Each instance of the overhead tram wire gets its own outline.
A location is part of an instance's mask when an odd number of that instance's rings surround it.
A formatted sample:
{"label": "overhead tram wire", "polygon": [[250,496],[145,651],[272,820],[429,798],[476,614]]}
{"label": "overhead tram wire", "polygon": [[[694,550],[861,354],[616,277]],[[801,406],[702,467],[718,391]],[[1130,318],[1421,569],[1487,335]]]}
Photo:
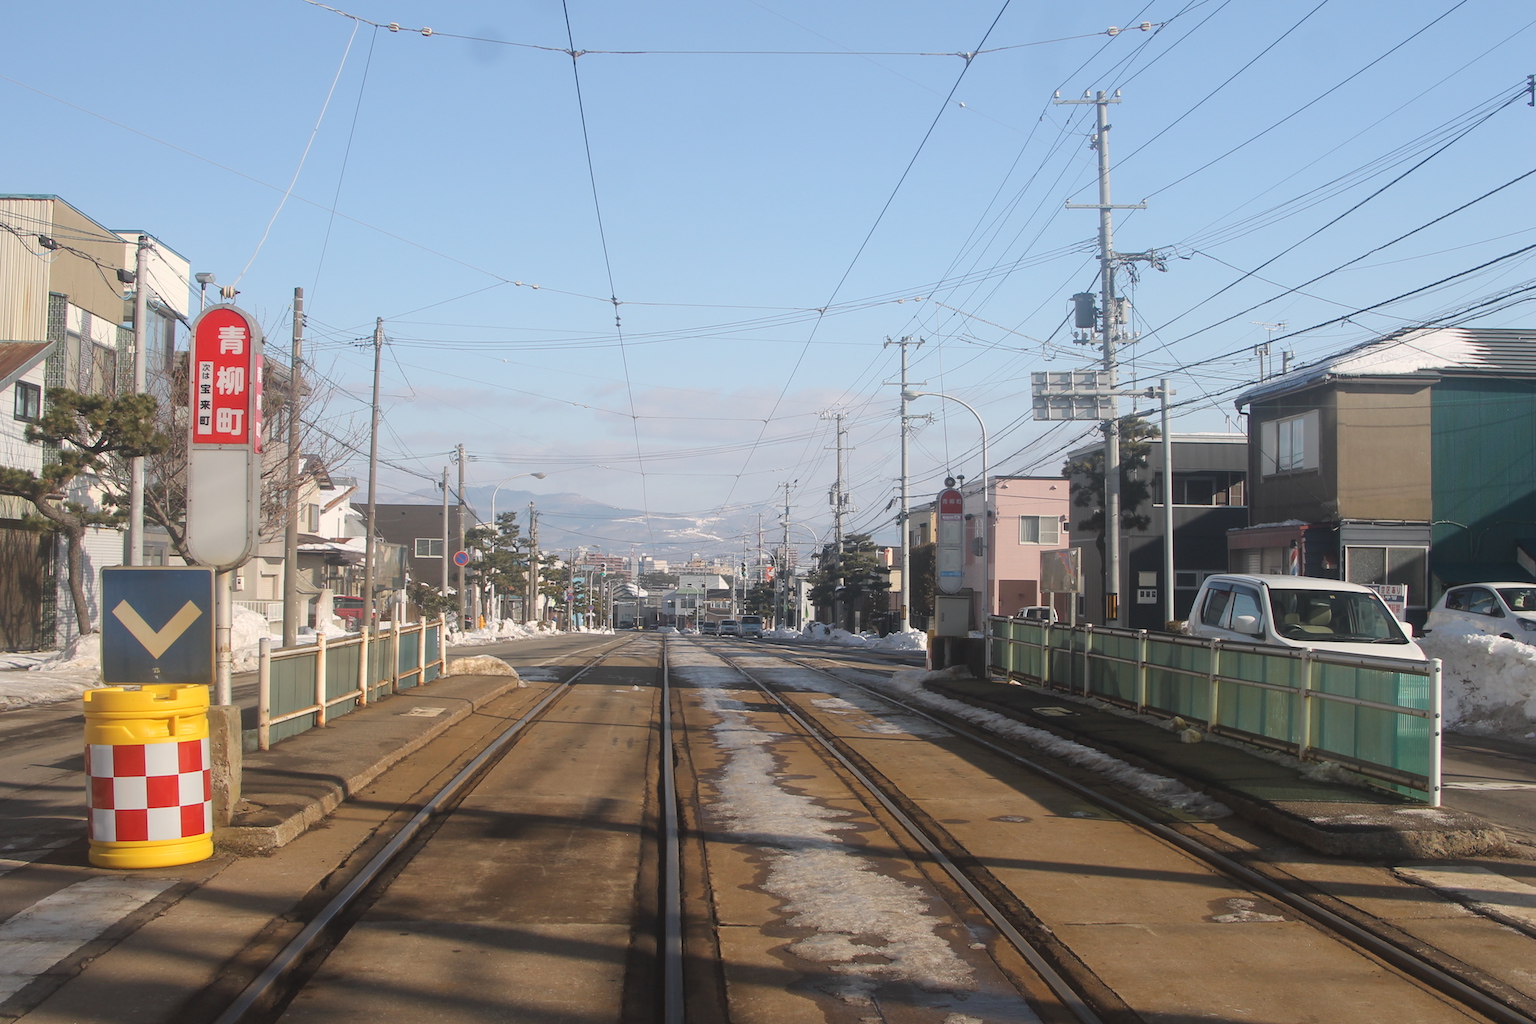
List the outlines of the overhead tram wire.
{"label": "overhead tram wire", "polygon": [[312,304],[318,292],[318,284],[324,265],[335,220],[335,210],[339,203],[339,199],[349,163],[362,103],[365,94],[379,28],[375,27],[371,37],[352,118],[328,218],[310,291],[310,300]]}
{"label": "overhead tram wire", "polygon": [[[976,52],[980,51],[1012,1],[1004,0],[975,51],[967,57],[950,90],[863,240],[838,281],[823,308],[833,302],[862,255],[938,124],[971,66]],[[782,403],[824,319],[824,312],[814,322],[800,354],[790,371],[770,412],[770,418]],[[752,457],[750,452],[741,467],[744,472]],[[729,501],[735,489],[734,484],[723,501]]]}
{"label": "overhead tram wire", "polygon": [[1469,0],[1458,0],[1454,5],[1396,44],[1363,66],[1298,108],[1216,157],[1147,195],[1149,199],[1178,185],[1222,161],[1278,128],[1380,63],[1466,4]]}
{"label": "overhead tram wire", "polygon": [[[1256,311],[1269,303],[1285,297],[1341,271],[1376,253],[1380,252],[1469,208],[1536,174],[1536,169],[1523,173],[1484,193],[1403,233],[1388,241],[1374,247],[1353,258],[1307,280],[1298,285],[1287,288],[1279,294],[1272,296],[1241,311],[1171,341],[1161,341],[1157,348],[1143,355],[1151,355],[1167,350],[1173,345],[1190,339],[1240,317]],[[1233,282],[1190,308],[1173,319],[1148,332],[1149,335],[1158,333],[1190,311],[1209,301],[1238,282],[1256,276],[1259,271],[1295,247],[1294,245],[1249,271],[1240,271],[1242,275]],[[1319,232],[1314,231],[1295,245],[1301,244]],[[1349,211],[1345,211],[1340,217],[1359,207],[1359,203]],[[1517,93],[1511,101],[1520,99]],[[1325,224],[1319,231],[1330,225]],[[1340,218],[1335,218],[1330,224],[1335,222]],[[1393,181],[1401,180],[1401,176]],[[1413,169],[1422,165],[1422,162]],[[1380,190],[1372,195],[1379,194]],[[1202,365],[1198,363],[1190,365]]]}

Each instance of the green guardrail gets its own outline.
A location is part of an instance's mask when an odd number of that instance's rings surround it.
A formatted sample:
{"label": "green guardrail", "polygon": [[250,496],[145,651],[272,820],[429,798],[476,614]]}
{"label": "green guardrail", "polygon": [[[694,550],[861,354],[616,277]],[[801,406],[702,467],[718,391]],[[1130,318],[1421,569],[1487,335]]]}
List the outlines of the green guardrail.
{"label": "green guardrail", "polygon": [[1177,716],[1204,724],[1209,731],[1288,751],[1303,759],[1329,760],[1439,807],[1441,791],[1441,664],[1242,643],[1088,625],[1075,626],[997,617],[991,619],[991,666],[1008,677],[1091,697],[1141,712]]}

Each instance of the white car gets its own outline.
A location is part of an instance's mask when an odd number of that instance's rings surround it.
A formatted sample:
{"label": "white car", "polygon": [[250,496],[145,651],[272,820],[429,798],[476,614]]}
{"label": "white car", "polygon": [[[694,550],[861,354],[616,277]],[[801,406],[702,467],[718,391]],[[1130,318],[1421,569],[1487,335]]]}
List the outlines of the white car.
{"label": "white car", "polygon": [[1459,586],[1447,590],[1429,613],[1425,623],[1425,632],[1455,623],[1466,624],[1486,634],[1501,636],[1536,644],[1536,586],[1524,583],[1492,582]]}
{"label": "white car", "polygon": [[1207,577],[1198,593],[1188,623],[1189,633],[1201,637],[1423,662],[1427,658],[1374,590],[1364,586],[1336,580],[1285,575],[1221,574]]}

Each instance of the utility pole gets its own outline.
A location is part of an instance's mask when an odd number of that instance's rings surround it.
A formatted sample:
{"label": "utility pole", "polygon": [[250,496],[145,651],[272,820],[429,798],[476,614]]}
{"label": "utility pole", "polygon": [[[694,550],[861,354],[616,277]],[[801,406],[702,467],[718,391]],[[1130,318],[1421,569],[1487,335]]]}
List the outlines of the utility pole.
{"label": "utility pole", "polygon": [[[456,448],[458,467],[458,512],[457,533],[458,545],[456,552],[465,550],[465,518],[466,514],[465,493],[465,446],[461,443]],[[467,611],[465,585],[466,567],[460,564],[457,569],[457,583],[460,629],[465,628],[465,619]]]}
{"label": "utility pole", "polygon": [[1118,625],[1120,616],[1121,559],[1121,521],[1120,432],[1117,395],[1113,394],[1119,383],[1116,347],[1123,317],[1115,291],[1115,273],[1118,261],[1113,242],[1112,210],[1117,209],[1145,209],[1145,204],[1114,205],[1111,200],[1107,105],[1121,103],[1118,90],[1112,97],[1101,90],[1092,97],[1070,100],[1054,99],[1057,105],[1094,105],[1096,109],[1096,131],[1093,145],[1098,156],[1099,202],[1094,204],[1066,204],[1067,209],[1095,209],[1099,211],[1100,280],[1102,365],[1106,376],[1110,417],[1104,421],[1105,563],[1103,619],[1106,625]]}
{"label": "utility pole", "polygon": [[363,594],[364,631],[371,634],[375,627],[374,592],[376,513],[376,489],[381,361],[383,338],[382,318],[377,318],[373,337],[374,359],[368,488],[368,507],[367,534],[365,544],[365,570]]}
{"label": "utility pole", "polygon": [[[150,243],[147,235],[138,235],[135,259],[133,385],[134,394],[144,394],[147,386],[147,300],[148,296],[147,259]],[[145,477],[143,456],[130,459],[130,502],[128,540],[128,566],[143,566],[144,493]]]}
{"label": "utility pole", "polygon": [[449,466],[444,466],[441,484],[442,496],[442,547],[441,554],[440,597],[446,600],[446,590],[450,579],[449,564],[449,539],[450,535],[449,518],[449,497],[450,493],[449,478]]}
{"label": "utility pole", "polygon": [[1158,392],[1160,401],[1162,444],[1163,502],[1163,530],[1164,534],[1163,555],[1163,606],[1165,623],[1175,621],[1174,601],[1175,593],[1175,556],[1174,539],[1172,446],[1169,411],[1169,399],[1175,393],[1170,390],[1170,380],[1165,378],[1160,381]]}
{"label": "utility pole", "polygon": [[296,645],[298,625],[298,536],[300,451],[300,421],[302,388],[301,365],[303,329],[303,288],[295,287],[294,293],[289,391],[287,405],[288,427],[287,474],[288,495],[285,540],[283,598],[283,628],[282,647],[289,648]]}
{"label": "utility pole", "polygon": [[757,535],[757,562],[756,567],[761,574],[763,561],[763,512],[757,513],[758,524]]}
{"label": "utility pole", "polygon": [[537,515],[534,503],[529,502],[529,548],[528,571],[528,598],[525,613],[525,621],[537,621],[539,613],[538,609],[539,593],[540,555],[538,544]]}
{"label": "utility pole", "polygon": [[783,485],[785,491],[783,515],[781,521],[783,532],[781,548],[782,572],[782,590],[783,596],[781,605],[783,626],[791,626],[790,617],[790,562],[789,553],[791,516],[790,495],[792,482],[786,481]]}
{"label": "utility pole", "polygon": [[844,585],[844,578],[842,569],[843,551],[843,516],[848,504],[848,497],[844,489],[844,441],[846,432],[844,422],[846,414],[840,410],[829,415],[836,421],[836,483],[829,503],[833,506],[834,528],[833,558],[834,593],[833,598],[834,623],[845,628],[842,592]]}
{"label": "utility pole", "polygon": [[901,377],[900,385],[900,502],[898,519],[900,543],[900,632],[906,632],[911,630],[910,609],[911,602],[910,541],[908,530],[909,504],[909,423],[914,418],[909,415],[908,346],[920,347],[924,342],[905,335],[899,341],[886,340],[883,347],[899,344]]}

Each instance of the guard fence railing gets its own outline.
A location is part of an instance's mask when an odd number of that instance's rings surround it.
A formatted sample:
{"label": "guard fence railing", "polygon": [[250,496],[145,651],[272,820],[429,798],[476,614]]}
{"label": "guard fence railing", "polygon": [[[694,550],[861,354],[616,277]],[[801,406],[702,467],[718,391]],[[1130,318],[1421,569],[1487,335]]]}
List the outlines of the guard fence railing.
{"label": "guard fence railing", "polygon": [[412,623],[384,622],[376,632],[365,631],[334,640],[321,633],[313,644],[273,650],[269,638],[260,640],[258,675],[257,742],[259,750],[268,750],[270,745],[406,689],[428,683],[444,674],[446,651],[446,620],[442,617]]}
{"label": "guard fence railing", "polygon": [[1182,718],[1217,733],[1293,754],[1302,759],[1331,761],[1435,807],[1440,806],[1442,717],[1441,663],[1224,641],[1145,631],[994,617],[991,621],[991,664],[1011,678],[1094,698],[1143,713]]}

